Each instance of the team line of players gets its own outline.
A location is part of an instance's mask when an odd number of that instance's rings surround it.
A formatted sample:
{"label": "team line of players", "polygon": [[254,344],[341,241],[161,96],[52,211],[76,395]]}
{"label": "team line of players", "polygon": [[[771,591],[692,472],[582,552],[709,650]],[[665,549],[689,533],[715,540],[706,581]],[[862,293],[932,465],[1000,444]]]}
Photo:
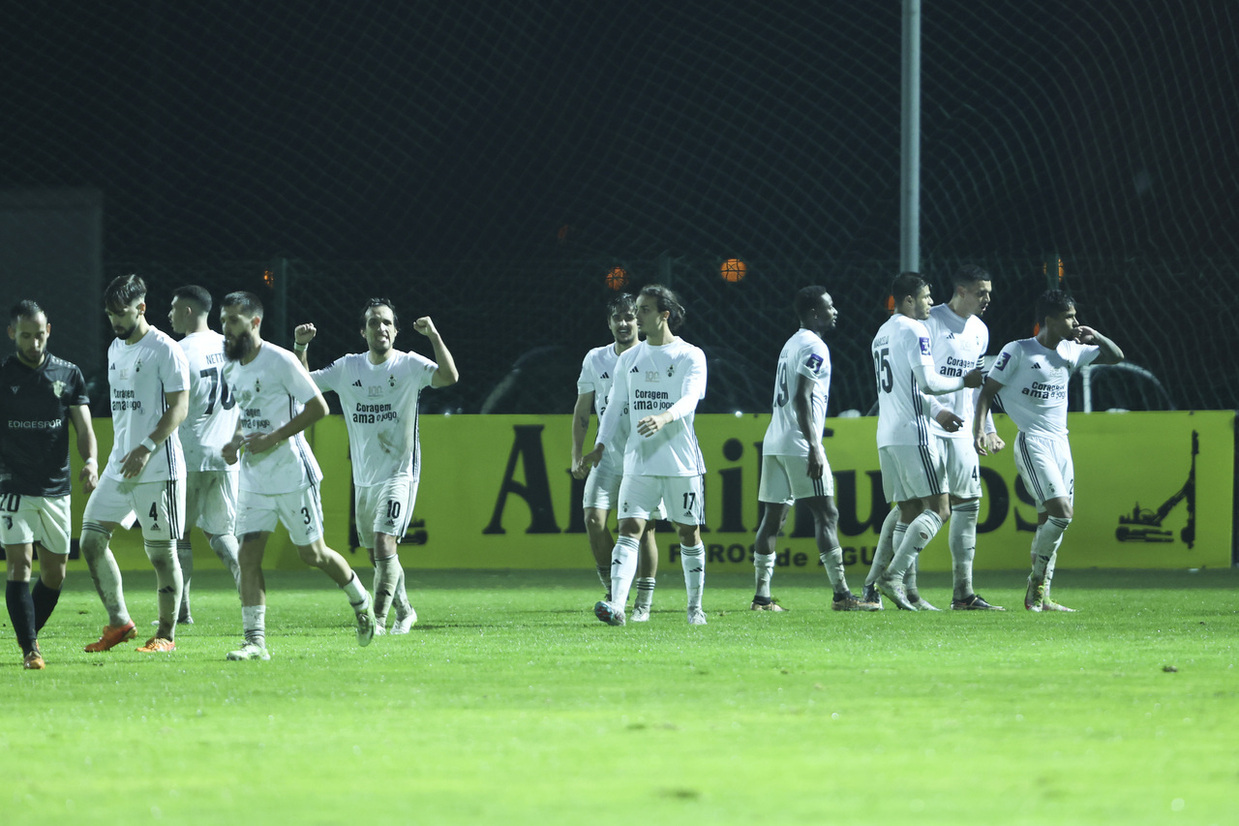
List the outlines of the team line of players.
{"label": "team line of players", "polygon": [[[106,651],[138,634],[125,605],[120,572],[108,544],[113,530],[138,524],[158,582],[156,632],[138,652],[174,651],[176,624],[191,622],[189,527],[198,526],[235,578],[242,603],[243,642],[227,659],[267,659],[263,552],[268,535],[282,523],[305,563],[322,570],[345,591],[357,618],[357,642],[366,646],[395,610],[391,633],[407,633],[415,619],[396,550],[410,520],[421,474],[416,402],[422,388],[448,386],[459,379],[452,357],[428,316],[413,325],[433,346],[435,360],[393,349],[399,323],[391,301],[372,298],[362,311],[361,334],[368,348],[309,373],[306,351],[317,331],[311,323],[296,327],[293,353],[261,339],[263,308],[253,293],[230,293],[220,307],[221,334],[209,330],[211,296],[196,285],[176,289],[168,317],[180,343],[148,324],[143,279],[124,275],[107,287],[104,306],[116,337],[108,351],[108,371],[114,438],[108,463],[100,474],[81,370],[45,351],[51,326],[38,304],[22,300],[10,312],[9,334],[17,349],[0,366],[9,393],[1,398],[0,536],[8,562],[6,602],[27,669],[45,666],[36,636],[51,615],[64,580],[69,544],[68,423],[75,429],[87,502],[79,543],[109,620],[87,651]],[[991,277],[980,268],[965,266],[956,274],[950,303],[934,307],[926,281],[907,272],[892,287],[895,311],[875,336],[872,349],[879,402],[878,450],[889,511],[861,597],[848,589],[838,537],[832,475],[822,444],[831,373],[830,353],[822,337],[835,326],[839,312],[822,286],[801,288],[793,303],[800,327],[780,351],[759,491],[763,511],[754,546],[756,581],[752,610],[784,611],[770,593],[777,538],[793,503],[812,513],[820,560],[834,589],[834,610],[880,610],[882,593],[903,610],[935,610],[916,589],[916,557],[949,518],[955,610],[998,610],[971,589],[980,488],[978,455],[1004,449],[988,411],[997,396],[1018,427],[1016,465],[1040,512],[1024,606],[1030,610],[1068,610],[1049,597],[1057,551],[1072,516],[1074,476],[1066,428],[1066,391],[1071,372],[1089,363],[1117,363],[1124,355],[1111,340],[1078,322],[1073,301],[1062,291],[1048,291],[1037,302],[1038,335],[1005,345],[979,392],[989,332],[980,318],[991,300]],[[631,621],[649,620],[658,560],[652,525],[669,518],[678,534],[690,625],[704,625],[703,460],[692,423],[708,382],[704,352],[675,335],[687,313],[673,291],[653,284],[607,306],[613,342],[588,352],[582,367],[572,425],[572,473],[586,481],[583,505],[588,537],[607,596],[595,605],[595,616],[612,626],[626,624],[628,592],[637,586]],[[340,396],[350,437],[359,537],[375,568],[372,599],[344,558],[323,542],[319,469],[302,431],[327,413],[324,390]],[[583,450],[592,410],[600,417],[594,448]],[[606,527],[610,510],[618,513],[618,539]],[[30,587],[36,549],[41,575]]]}
{"label": "team line of players", "polygon": [[[885,497],[891,505],[861,597],[847,587],[832,476],[822,443],[831,375],[830,353],[822,337],[836,326],[838,312],[825,288],[811,285],[796,292],[794,307],[800,326],[783,347],[778,360],[770,423],[764,436],[759,496],[763,512],[754,542],[755,590],[751,610],[784,611],[770,591],[777,539],[793,504],[812,513],[819,558],[833,587],[833,610],[880,611],[883,594],[902,610],[936,610],[916,587],[916,562],[920,553],[948,519],[953,578],[952,610],[1002,610],[973,591],[972,573],[981,487],[979,457],[1005,448],[989,413],[996,397],[1017,426],[1016,467],[1039,509],[1024,607],[1031,611],[1070,611],[1049,596],[1058,550],[1073,513],[1074,471],[1067,436],[1067,384],[1073,372],[1090,363],[1115,364],[1124,358],[1121,349],[1098,331],[1079,324],[1073,299],[1056,289],[1037,299],[1037,335],[1006,344],[986,377],[981,371],[990,336],[981,318],[992,299],[992,278],[981,268],[966,264],[954,276],[951,300],[935,307],[927,283],[916,273],[903,273],[892,283],[893,312],[871,344],[879,409],[877,443]],[[703,625],[704,549],[701,541],[703,460],[692,424],[696,407],[705,394],[707,374],[705,354],[676,335],[686,311],[673,291],[655,284],[632,296],[620,295],[607,308],[613,343],[591,350],[583,361],[572,428],[573,475],[586,480],[583,509],[598,574],[607,594],[593,609],[598,620],[614,626],[649,621],[658,559],[652,522],[669,518],[678,534],[690,625]],[[592,408],[600,418],[593,450],[583,450]],[[613,542],[606,523],[610,509],[618,513],[618,537]],[[630,614],[627,599],[635,581],[637,593]]]}
{"label": "team line of players", "polygon": [[[209,330],[212,296],[200,286],[175,289],[168,319],[180,342],[148,324],[144,280],[132,274],[115,279],[104,292],[105,310],[115,336],[107,355],[113,442],[107,465],[99,472],[85,386],[80,369],[46,351],[51,325],[40,305],[26,299],[12,308],[8,330],[17,350],[0,364],[6,393],[0,395],[0,535],[7,557],[6,604],[27,670],[46,667],[37,637],[58,601],[70,546],[68,424],[72,423],[84,466],[80,476],[87,499],[79,545],[108,618],[100,637],[84,650],[103,652],[138,635],[125,603],[121,574],[108,544],[115,529],[140,524],[144,548],[156,573],[158,614],[155,632],[137,651],[151,653],[175,651],[176,625],[193,622],[188,594],[192,567],[188,530],[196,525],[234,576],[242,604],[243,643],[226,655],[229,660],[268,660],[262,563],[267,537],[282,523],[304,562],[325,572],[344,592],[356,616],[358,645],[386,631],[387,614],[394,608],[393,634],[407,633],[417,617],[408,597],[396,547],[411,518],[421,471],[416,402],[422,388],[450,386],[459,379],[453,359],[429,316],[417,319],[412,326],[432,344],[435,360],[394,349],[399,323],[391,301],[372,298],[362,310],[360,330],[367,352],[345,355],[321,370],[309,372],[305,353],[316,332],[312,323],[296,327],[294,353],[261,339],[262,303],[251,292],[228,293],[219,309],[222,334]],[[302,432],[329,411],[322,393],[329,390],[340,396],[350,440],[359,541],[374,562],[373,599],[345,558],[324,543],[319,485],[323,476]],[[40,576],[30,586],[36,550]]]}

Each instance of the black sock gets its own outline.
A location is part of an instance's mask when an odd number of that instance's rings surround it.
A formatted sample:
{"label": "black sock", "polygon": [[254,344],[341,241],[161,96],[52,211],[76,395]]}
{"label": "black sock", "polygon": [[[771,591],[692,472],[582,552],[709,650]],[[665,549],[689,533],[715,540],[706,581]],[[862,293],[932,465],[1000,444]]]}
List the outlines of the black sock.
{"label": "black sock", "polygon": [[24,654],[29,653],[33,648],[36,637],[35,633],[34,610],[29,588],[27,582],[7,581],[6,590],[6,603],[10,619],[18,641]]}
{"label": "black sock", "polygon": [[31,590],[33,602],[35,629],[36,633],[42,630],[56,606],[61,593],[60,589],[53,589],[47,586],[39,579],[34,584]]}

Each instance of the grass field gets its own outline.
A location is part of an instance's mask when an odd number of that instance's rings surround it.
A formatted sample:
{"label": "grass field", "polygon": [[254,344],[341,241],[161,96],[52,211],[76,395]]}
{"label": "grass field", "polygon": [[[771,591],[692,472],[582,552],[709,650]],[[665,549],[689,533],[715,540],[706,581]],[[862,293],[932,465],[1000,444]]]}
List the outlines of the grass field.
{"label": "grass field", "polygon": [[[661,573],[651,623],[612,629],[594,620],[590,608],[601,592],[587,568],[578,572],[409,572],[420,621],[408,637],[382,637],[358,649],[345,599],[317,572],[269,574],[271,662],[226,663],[222,655],[239,642],[239,609],[224,575],[204,572],[194,580],[195,625],[182,629],[173,655],[138,655],[130,643],[105,654],[83,654],[105,617],[85,575],[75,574],[42,641],[48,670],[24,673],[8,622],[0,674],[0,818],[5,824],[264,823],[815,823],[1234,823],[1239,817],[1239,572],[1059,572],[1055,596],[1081,613],[1037,616],[1022,610],[1023,574],[980,574],[980,591],[1007,613],[833,614],[823,577],[776,577],[775,592],[790,613],[750,613],[751,578],[716,574],[706,581],[707,627],[686,625],[680,571]],[[154,618],[153,574],[127,576],[129,606],[141,624]],[[940,605],[949,602],[949,582],[924,573],[921,592]]]}

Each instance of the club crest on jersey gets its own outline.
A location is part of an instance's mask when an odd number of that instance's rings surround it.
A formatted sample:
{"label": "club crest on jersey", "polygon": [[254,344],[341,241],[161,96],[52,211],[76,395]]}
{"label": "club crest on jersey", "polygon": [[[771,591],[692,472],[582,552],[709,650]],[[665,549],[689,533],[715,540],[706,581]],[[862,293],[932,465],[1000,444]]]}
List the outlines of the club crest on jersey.
{"label": "club crest on jersey", "polygon": [[141,368],[142,364],[141,358],[135,362],[134,369],[134,373],[140,373]]}
{"label": "club crest on jersey", "polygon": [[255,395],[256,395],[261,393],[261,387],[259,379],[255,379],[254,386],[254,391]]}
{"label": "club crest on jersey", "polygon": [[932,355],[930,338],[926,337],[920,337],[918,338],[920,353],[925,356],[930,356]]}
{"label": "club crest on jersey", "polygon": [[52,384],[53,394],[58,397],[62,395],[65,389],[65,383],[61,380],[55,380]]}
{"label": "club crest on jersey", "polygon": [[675,367],[674,363],[670,364],[669,363],[666,373],[669,378],[673,377]]}
{"label": "club crest on jersey", "polygon": [[394,375],[389,375],[388,380],[389,387],[394,388],[396,385],[396,380]]}

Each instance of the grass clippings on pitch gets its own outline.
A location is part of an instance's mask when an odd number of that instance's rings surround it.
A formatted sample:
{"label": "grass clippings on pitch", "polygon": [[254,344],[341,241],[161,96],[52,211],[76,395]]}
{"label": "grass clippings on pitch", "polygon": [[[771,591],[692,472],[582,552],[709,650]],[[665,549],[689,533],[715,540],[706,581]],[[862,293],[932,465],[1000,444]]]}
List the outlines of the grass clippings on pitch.
{"label": "grass clippings on pitch", "polygon": [[[419,622],[408,637],[378,637],[368,649],[357,648],[345,597],[317,572],[268,574],[271,662],[224,662],[224,653],[239,644],[240,611],[225,574],[202,572],[194,580],[194,626],[181,629],[172,655],[139,655],[132,649],[148,635],[104,654],[84,654],[105,618],[86,577],[75,573],[42,640],[47,670],[24,673],[8,623],[0,669],[0,807],[5,824],[270,823],[738,823],[918,822],[1205,824],[1231,822],[1239,788],[1238,572],[1060,572],[1055,594],[1078,614],[1034,615],[1022,610],[1023,575],[982,573],[978,590],[1008,612],[832,613],[823,577],[777,576],[774,590],[789,613],[750,613],[751,579],[717,574],[706,582],[707,627],[688,627],[679,569],[661,573],[651,622],[616,629],[598,623],[590,609],[601,593],[589,568],[577,572],[409,572]],[[129,574],[127,597],[140,625],[154,618],[153,575]],[[921,591],[942,608],[949,604],[948,581],[926,573]]]}

